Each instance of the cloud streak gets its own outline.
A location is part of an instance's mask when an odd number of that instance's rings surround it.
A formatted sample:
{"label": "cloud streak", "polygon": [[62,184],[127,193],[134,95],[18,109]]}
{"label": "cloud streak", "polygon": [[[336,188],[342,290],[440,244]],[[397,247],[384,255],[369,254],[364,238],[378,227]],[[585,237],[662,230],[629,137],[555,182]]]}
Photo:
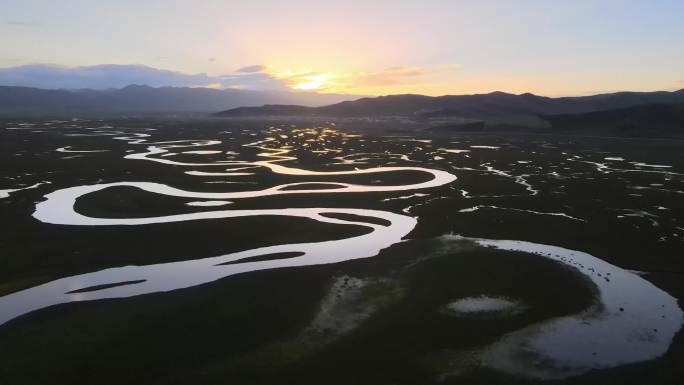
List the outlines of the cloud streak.
{"label": "cloud streak", "polygon": [[265,72],[266,70],[266,66],[262,65],[249,65],[251,66],[242,67],[235,72],[240,73],[248,73]]}
{"label": "cloud streak", "polygon": [[12,26],[25,27],[33,27],[38,26],[38,24],[33,22],[18,20],[5,20],[4,24]]}
{"label": "cloud streak", "polygon": [[413,79],[424,76],[426,74],[425,70],[419,67],[410,67],[398,66],[396,67],[391,67],[384,70],[359,76],[356,80],[355,83],[362,86],[382,86],[395,85],[403,83],[409,79]]}
{"label": "cloud streak", "polygon": [[234,73],[216,76],[212,76],[205,74],[188,74],[180,72],[160,69],[141,65],[115,65],[111,64],[103,65],[75,67],[69,67],[46,64],[34,64],[5,68],[0,68],[0,85],[11,86],[20,86],[53,89],[101,89],[120,88],[133,84],[146,85],[156,87],[168,86],[187,87],[234,88],[260,90],[288,90],[286,82],[282,81],[263,71],[264,66],[254,66],[246,67]]}

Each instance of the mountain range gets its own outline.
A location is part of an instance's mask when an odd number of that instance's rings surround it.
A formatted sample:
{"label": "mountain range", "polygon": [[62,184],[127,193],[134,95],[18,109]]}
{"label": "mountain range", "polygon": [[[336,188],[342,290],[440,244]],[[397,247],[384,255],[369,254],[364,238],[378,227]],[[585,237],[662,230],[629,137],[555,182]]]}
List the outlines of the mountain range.
{"label": "mountain range", "polygon": [[318,106],[336,103],[359,97],[354,95],[322,94],[310,92],[264,91],[233,89],[213,89],[201,87],[154,87],[139,85],[130,85],[123,88],[102,90],[84,89],[71,90],[61,89],[45,89],[11,86],[0,86],[0,116],[38,117],[43,116],[103,116],[127,114],[149,115],[154,114],[187,113],[198,113],[203,115],[221,110],[243,106],[256,106],[276,103],[299,104],[309,106]]}
{"label": "mountain range", "polygon": [[526,93],[519,95],[501,92],[467,95],[451,95],[435,97],[411,94],[360,98],[350,95],[321,94],[310,92],[264,91],[183,87],[156,87],[132,85],[119,89],[97,90],[88,89],[72,90],[50,90],[24,87],[0,86],[0,116],[10,117],[83,116],[144,116],[177,114],[240,118],[263,118],[312,117],[366,119],[376,120],[389,118],[429,123],[431,129],[441,132],[464,130],[468,131],[495,128],[524,128],[624,133],[629,134],[675,132],[684,134],[684,90],[649,92],[622,92],[576,97],[547,97]]}
{"label": "mountain range", "polygon": [[576,97],[547,97],[526,93],[519,95],[501,92],[467,95],[451,95],[434,97],[410,94],[365,98],[318,107],[310,107],[298,105],[266,105],[259,107],[241,107],[227,110],[214,114],[223,117],[273,117],[277,116],[364,117],[368,118],[397,117],[424,120],[459,120],[466,122],[481,121],[491,125],[501,124],[534,127],[548,126],[548,116],[566,114],[583,114],[591,112],[626,108],[643,105],[672,104],[684,104],[684,89],[678,91],[636,92],[622,92]]}

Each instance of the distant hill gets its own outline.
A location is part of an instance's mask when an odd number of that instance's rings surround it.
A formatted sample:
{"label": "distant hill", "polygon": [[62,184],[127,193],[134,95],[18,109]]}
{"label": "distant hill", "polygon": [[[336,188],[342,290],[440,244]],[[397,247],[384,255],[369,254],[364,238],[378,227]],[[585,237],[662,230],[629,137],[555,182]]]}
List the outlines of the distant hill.
{"label": "distant hill", "polygon": [[187,112],[207,113],[240,106],[255,106],[276,103],[317,106],[335,103],[355,97],[351,95],[324,94],[296,92],[256,91],[233,89],[220,90],[205,88],[175,87],[155,87],[131,85],[120,89],[100,90],[83,89],[79,90],[52,90],[24,87],[0,86],[0,116],[60,116],[134,114],[153,114]]}
{"label": "distant hill", "polygon": [[518,95],[501,92],[469,95],[451,95],[435,97],[408,94],[366,98],[313,108],[293,105],[267,105],[260,107],[241,107],[220,112],[214,115],[226,117],[308,116],[343,117],[397,117],[438,120],[461,119],[478,120],[491,124],[503,124],[527,126],[544,126],[549,124],[539,116],[545,115],[574,114],[652,104],[671,104],[684,103],[684,90],[672,92],[622,92],[580,97],[565,97],[555,98],[540,96],[528,93]]}
{"label": "distant hill", "polygon": [[317,113],[318,108],[299,105],[286,105],[276,104],[274,105],[269,104],[258,107],[240,107],[212,114],[215,116],[230,117],[256,117],[289,116],[321,116],[324,114]]}
{"label": "distant hill", "polygon": [[684,104],[658,104],[654,105],[645,105],[619,109],[592,112],[583,114],[569,114],[542,116],[551,124],[553,131],[586,131],[594,134],[609,133],[642,136],[651,136],[664,133],[677,134],[684,134]]}

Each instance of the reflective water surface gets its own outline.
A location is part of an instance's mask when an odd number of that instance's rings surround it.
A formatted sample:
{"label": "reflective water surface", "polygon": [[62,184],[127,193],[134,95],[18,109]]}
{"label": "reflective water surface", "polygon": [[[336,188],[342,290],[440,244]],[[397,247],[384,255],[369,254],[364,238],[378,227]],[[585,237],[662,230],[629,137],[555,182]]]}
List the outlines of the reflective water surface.
{"label": "reflective water surface", "polygon": [[[684,226],[677,215],[668,215],[664,200],[654,199],[650,208],[623,207],[598,216],[593,208],[545,203],[572,193],[575,184],[616,175],[625,196],[643,195],[643,191],[678,195],[684,188],[681,172],[669,165],[653,164],[612,154],[573,154],[558,150],[551,142],[538,142],[534,150],[521,150],[516,143],[434,143],[433,139],[359,135],[327,127],[303,128],[276,125],[263,130],[221,131],[219,137],[165,140],[161,129],[93,127],[96,122],[78,122],[59,125],[59,136],[87,141],[56,148],[55,153],[77,153],[86,157],[112,156],[134,170],[137,162],[146,162],[190,179],[179,187],[128,171],[116,180],[101,178],[84,183],[23,182],[30,177],[8,176],[3,182],[0,198],[12,198],[28,189],[39,190],[43,197],[34,204],[32,217],[43,224],[58,227],[135,227],[144,232],[153,226],[254,217],[281,217],[311,220],[318,224],[362,229],[363,234],[322,241],[285,243],[177,261],[148,264],[114,266],[58,278],[6,293],[0,297],[0,325],[46,307],[67,303],[129,297],[183,289],[254,271],[320,265],[369,258],[420,235],[420,223],[449,221],[467,226],[481,230],[483,220],[513,217],[518,226],[539,220],[579,227],[605,215],[649,232],[655,241],[681,248]],[[665,355],[684,319],[677,299],[633,270],[582,251],[526,240],[505,240],[488,237],[453,235],[454,227],[432,238],[438,241],[509,252],[511,260],[501,259],[501,264],[514,263],[519,252],[555,263],[583,277],[584,283],[596,292],[595,304],[579,313],[555,317],[510,332],[477,350],[480,364],[501,372],[543,379],[575,376],[588,371],[650,360]],[[169,204],[168,212],[109,216],[90,213],[88,208],[114,204],[103,200],[115,191],[119,194],[143,194],[156,200],[173,199],[183,201],[184,212]],[[514,298],[492,298],[483,296],[459,298],[441,308],[446,313],[481,313],[496,317],[513,317],[528,306]],[[308,197],[327,200],[331,206],[308,206],[300,199],[292,207],[245,208],[239,205],[268,199],[299,199]],[[108,141],[124,142],[124,152],[108,148]],[[551,161],[539,162],[541,150],[552,151]],[[538,199],[541,203],[525,206],[522,199]],[[370,312],[351,323],[357,328]],[[366,199],[374,199],[378,206],[368,207]],[[262,186],[264,174],[274,181]],[[512,151],[519,151],[517,159],[507,158]],[[368,284],[358,280],[356,290]],[[98,144],[90,150],[84,143]]]}

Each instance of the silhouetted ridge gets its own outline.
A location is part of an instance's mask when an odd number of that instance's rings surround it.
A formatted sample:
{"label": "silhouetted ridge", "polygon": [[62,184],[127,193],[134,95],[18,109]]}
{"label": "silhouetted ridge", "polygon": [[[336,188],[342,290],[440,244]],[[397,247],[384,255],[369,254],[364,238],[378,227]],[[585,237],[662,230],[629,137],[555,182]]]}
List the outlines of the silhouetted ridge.
{"label": "silhouetted ridge", "polygon": [[574,114],[652,104],[671,104],[684,103],[684,92],[680,91],[673,92],[622,92],[580,97],[568,97],[552,98],[526,93],[518,95],[502,92],[493,92],[486,94],[460,95],[450,95],[435,97],[411,94],[383,96],[372,98],[363,98],[320,107],[308,108],[290,105],[269,105],[261,107],[240,108],[218,112],[215,116],[233,117],[304,116],[341,117],[397,117],[438,119],[455,118],[474,119],[494,123],[517,124],[524,126],[544,126],[541,115]]}

